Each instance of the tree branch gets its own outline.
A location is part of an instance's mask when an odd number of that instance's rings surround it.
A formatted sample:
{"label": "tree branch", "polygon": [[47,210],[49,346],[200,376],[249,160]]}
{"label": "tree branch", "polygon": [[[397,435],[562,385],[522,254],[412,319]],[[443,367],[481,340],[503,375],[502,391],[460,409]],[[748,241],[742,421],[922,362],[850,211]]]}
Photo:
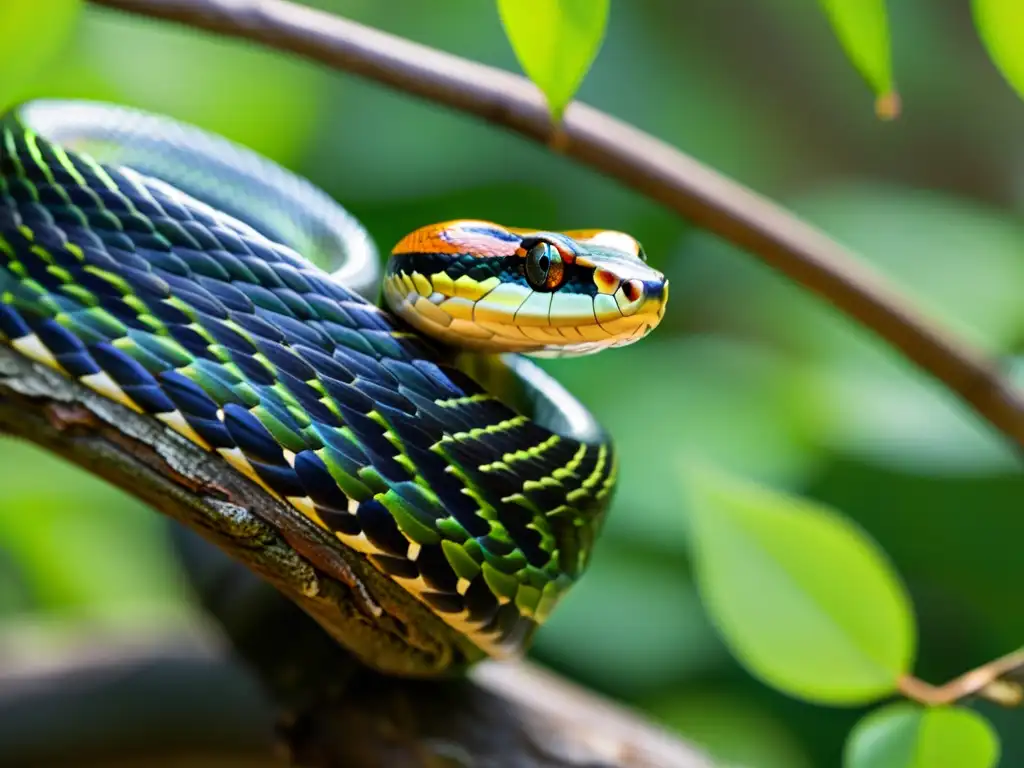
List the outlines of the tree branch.
{"label": "tree branch", "polygon": [[[295,516],[217,456],[198,448],[155,421],[101,397],[73,381],[0,346],[0,431],[31,440],[121,487],[192,530],[274,586],[286,598],[269,605],[262,595],[240,600],[237,588],[224,602],[237,612],[248,602],[264,613],[259,617],[227,617],[226,628],[290,718],[283,737],[296,763],[317,768],[338,765],[436,766],[446,759],[491,766],[672,766],[700,768],[709,764],[694,750],[628,712],[527,664],[483,664],[473,669],[467,680],[419,681],[382,676],[358,665],[330,636],[351,625],[350,615],[361,603],[358,575],[329,554],[333,550]],[[154,707],[165,703],[157,689],[147,697]],[[91,668],[103,680],[103,667]],[[58,686],[49,688],[58,697],[63,689]],[[0,674],[0,690],[8,689]]]}
{"label": "tree branch", "polygon": [[745,249],[863,325],[945,385],[1019,447],[1024,448],[1024,394],[1001,376],[999,365],[929,317],[876,272],[820,232],[774,204],[640,130],[577,101],[567,108],[563,125],[553,126],[540,93],[524,78],[399,38],[286,0],[91,0],[94,4],[173,21],[284,50],[476,116],[544,144],[625,183],[704,228]]}

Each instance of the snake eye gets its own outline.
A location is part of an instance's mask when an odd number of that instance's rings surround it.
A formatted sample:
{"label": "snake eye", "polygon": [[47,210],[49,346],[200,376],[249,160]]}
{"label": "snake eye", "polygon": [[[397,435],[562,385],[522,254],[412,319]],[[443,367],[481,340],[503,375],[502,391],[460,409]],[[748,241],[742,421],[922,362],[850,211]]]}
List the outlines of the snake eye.
{"label": "snake eye", "polygon": [[546,242],[540,242],[532,247],[527,253],[525,270],[528,283],[535,291],[552,291],[557,289],[564,280],[564,268],[560,253],[554,246]]}

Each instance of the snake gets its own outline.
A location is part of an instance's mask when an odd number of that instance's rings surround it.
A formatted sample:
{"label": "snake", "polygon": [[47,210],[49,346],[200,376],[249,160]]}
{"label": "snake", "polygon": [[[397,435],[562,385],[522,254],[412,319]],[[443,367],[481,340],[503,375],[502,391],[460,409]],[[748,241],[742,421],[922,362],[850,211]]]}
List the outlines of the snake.
{"label": "snake", "polygon": [[[668,283],[632,236],[616,230],[545,231],[465,218],[426,225],[400,239],[383,266],[373,239],[353,215],[314,184],[244,146],[173,118],[124,106],[86,101],[41,99],[16,105],[0,116],[0,343],[35,365],[43,366],[128,409],[158,420],[168,431],[218,457],[276,499],[313,539],[323,542],[357,573],[364,601],[377,609],[355,611],[350,629],[336,638],[362,661],[384,672],[429,676],[461,669],[484,658],[514,658],[526,652],[536,632],[587,568],[616,484],[619,460],[608,433],[589,410],[530,357],[578,356],[635,343],[657,327],[667,307]],[[402,621],[384,625],[380,606],[402,606]]]}

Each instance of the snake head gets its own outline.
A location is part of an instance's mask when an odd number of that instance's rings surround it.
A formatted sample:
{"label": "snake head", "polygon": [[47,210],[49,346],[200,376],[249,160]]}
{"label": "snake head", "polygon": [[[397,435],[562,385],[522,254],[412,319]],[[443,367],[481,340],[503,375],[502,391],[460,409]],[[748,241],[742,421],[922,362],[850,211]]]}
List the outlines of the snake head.
{"label": "snake head", "polygon": [[487,221],[461,220],[426,226],[406,236],[393,248],[382,290],[390,309],[422,333],[454,346],[489,353],[515,352],[545,357],[581,355],[633,343],[650,333],[663,317],[668,297],[668,283],[664,275],[647,265],[642,246],[628,234],[607,230],[581,230],[555,232],[508,228]]}

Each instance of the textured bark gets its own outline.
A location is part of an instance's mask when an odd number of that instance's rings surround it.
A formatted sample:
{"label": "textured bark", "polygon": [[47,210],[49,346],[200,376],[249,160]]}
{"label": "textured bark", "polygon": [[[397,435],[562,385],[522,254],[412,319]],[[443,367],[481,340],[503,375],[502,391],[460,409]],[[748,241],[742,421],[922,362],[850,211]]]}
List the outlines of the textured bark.
{"label": "textured bark", "polygon": [[[280,721],[275,741],[292,763],[311,767],[344,766],[675,766],[686,768],[709,765],[698,752],[623,709],[527,664],[480,664],[464,679],[417,681],[381,676],[361,666],[330,637],[341,616],[360,608],[353,586],[331,575],[344,572],[321,545],[283,523],[294,516],[218,457],[208,454],[151,419],[102,398],[73,381],[0,346],[0,431],[31,440],[127,490],[200,536],[203,542],[184,537],[180,545],[206,604],[262,685],[221,706],[229,720],[246,707],[261,712],[252,691],[265,690]],[[116,642],[104,641],[86,647],[103,653],[76,651],[55,668],[19,670],[18,654],[0,649],[0,725],[15,723],[14,714],[52,719],[49,725],[38,722],[44,749],[56,748],[61,734],[77,734],[76,723],[92,723],[81,733],[111,735],[90,754],[88,739],[77,739],[63,755],[35,755],[62,765],[117,756],[130,766],[132,753],[170,740],[176,748],[157,749],[162,759],[204,759],[215,765],[272,765],[271,734],[255,734],[236,750],[212,751],[212,744],[188,737],[212,717],[207,707],[182,704],[182,699],[209,704],[209,697],[245,690],[244,675],[223,652],[175,641],[159,642],[137,654],[119,648]],[[210,543],[246,568],[231,568],[198,550]],[[123,728],[126,711],[148,737],[142,746]],[[121,705],[105,711],[97,703],[128,693]],[[0,766],[15,753],[0,749]],[[11,744],[0,729],[0,744]]]}

